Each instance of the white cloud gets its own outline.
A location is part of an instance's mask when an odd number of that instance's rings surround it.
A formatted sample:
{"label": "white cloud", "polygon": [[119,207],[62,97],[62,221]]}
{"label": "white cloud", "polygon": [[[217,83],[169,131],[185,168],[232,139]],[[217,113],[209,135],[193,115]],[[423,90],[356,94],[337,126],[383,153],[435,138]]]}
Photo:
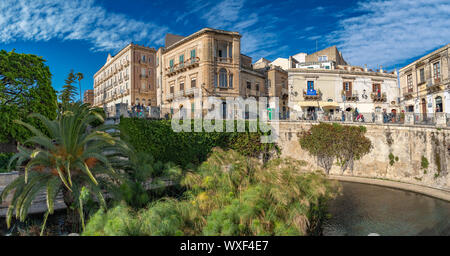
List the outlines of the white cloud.
{"label": "white cloud", "polygon": [[168,31],[167,27],[147,22],[141,22],[121,14],[113,13],[109,12],[102,7],[94,4],[94,0],[72,0],[68,1],[46,0],[2,0],[0,3],[0,42],[5,43],[10,43],[18,40],[31,41],[47,41],[52,39],[71,40],[85,40],[93,44],[91,50],[98,51],[118,50],[130,42],[144,42],[149,45],[156,44],[160,44],[163,42],[164,34]]}
{"label": "white cloud", "polygon": [[379,1],[360,2],[355,10],[359,15],[342,20],[339,24],[339,29],[329,37],[329,42],[337,44],[344,56],[350,63],[358,65],[367,64],[373,67],[379,64],[388,66],[398,64],[408,59],[422,55],[440,46],[450,43],[450,2],[446,0],[387,0]]}

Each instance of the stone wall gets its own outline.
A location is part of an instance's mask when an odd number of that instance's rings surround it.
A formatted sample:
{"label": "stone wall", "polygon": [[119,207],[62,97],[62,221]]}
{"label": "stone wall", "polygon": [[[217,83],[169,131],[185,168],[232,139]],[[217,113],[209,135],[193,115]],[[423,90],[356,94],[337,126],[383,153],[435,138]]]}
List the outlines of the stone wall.
{"label": "stone wall", "polygon": [[[370,153],[359,160],[355,161],[353,173],[348,169],[344,174],[345,175],[393,180],[427,186],[446,190],[450,190],[450,128],[444,128],[440,129],[430,127],[410,126],[367,124],[367,131],[366,136],[372,141],[373,147]],[[316,159],[300,148],[299,141],[299,133],[303,130],[307,130],[313,124],[304,122],[294,122],[279,122],[280,132],[280,137],[278,142],[281,147],[282,153],[282,157],[292,157],[296,159],[305,160],[309,163],[311,168],[322,169],[316,165]],[[340,167],[336,165],[331,170],[330,174],[341,175]],[[429,164],[426,169],[422,168],[422,157],[427,160]],[[390,154],[396,159],[392,165],[390,163]]]}

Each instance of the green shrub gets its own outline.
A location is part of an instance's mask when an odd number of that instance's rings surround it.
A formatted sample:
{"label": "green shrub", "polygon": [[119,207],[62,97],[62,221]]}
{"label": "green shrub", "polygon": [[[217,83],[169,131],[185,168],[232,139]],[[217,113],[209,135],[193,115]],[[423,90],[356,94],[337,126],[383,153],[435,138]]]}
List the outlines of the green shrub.
{"label": "green shrub", "polygon": [[150,120],[135,118],[121,118],[120,125],[121,137],[130,143],[137,151],[150,153],[156,160],[164,163],[171,162],[176,164],[184,168],[190,165],[198,165],[205,161],[213,148],[218,147],[226,149],[234,149],[246,156],[259,157],[263,154],[267,154],[277,149],[276,145],[261,143],[260,138],[263,133],[259,132],[252,133],[248,132],[241,133],[235,132],[216,132],[194,132],[194,121],[191,122],[192,132],[173,132],[170,120]]}
{"label": "green shrub", "polygon": [[15,153],[0,153],[0,173],[3,173],[8,171],[8,165],[11,158],[14,154]]}
{"label": "green shrub", "polygon": [[424,156],[422,156],[421,161],[421,168],[426,170],[428,168],[429,164],[428,159]]}
{"label": "green shrub", "polygon": [[232,150],[225,152],[220,149],[215,149],[207,161],[200,166],[194,171],[188,173],[181,183],[188,189],[180,199],[164,199],[150,204],[147,209],[135,211],[120,205],[107,212],[100,211],[94,215],[88,223],[84,235],[166,235],[170,236],[185,235],[297,235],[317,234],[322,222],[327,216],[326,209],[327,201],[339,193],[338,183],[328,180],[322,173],[303,170],[305,163],[291,159],[274,159],[263,165],[256,159],[243,156]]}

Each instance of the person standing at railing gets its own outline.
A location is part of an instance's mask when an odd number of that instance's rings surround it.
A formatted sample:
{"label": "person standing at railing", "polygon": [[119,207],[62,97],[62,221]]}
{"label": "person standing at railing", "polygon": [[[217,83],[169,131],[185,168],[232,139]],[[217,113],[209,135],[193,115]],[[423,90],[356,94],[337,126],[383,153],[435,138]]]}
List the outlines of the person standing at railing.
{"label": "person standing at railing", "polygon": [[389,118],[388,113],[387,115],[386,109],[383,109],[383,123],[387,123]]}

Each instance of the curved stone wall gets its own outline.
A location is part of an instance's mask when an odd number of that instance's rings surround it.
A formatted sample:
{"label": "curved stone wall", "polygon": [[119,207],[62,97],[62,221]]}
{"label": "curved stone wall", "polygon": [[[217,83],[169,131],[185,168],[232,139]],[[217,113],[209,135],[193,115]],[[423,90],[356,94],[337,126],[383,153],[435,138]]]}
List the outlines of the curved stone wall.
{"label": "curved stone wall", "polygon": [[[404,182],[446,190],[450,191],[450,128],[423,127],[418,126],[366,124],[367,130],[366,136],[372,141],[374,147],[370,153],[359,160],[355,161],[353,173],[349,170],[342,174],[339,166],[334,166],[329,174],[385,179]],[[306,151],[302,150],[299,144],[299,133],[303,130],[307,130],[313,124],[305,122],[287,122],[279,121],[280,137],[278,142],[281,147],[282,152],[282,156],[296,158],[294,159],[305,160],[311,165],[311,168],[322,169],[316,165],[316,159],[310,156]],[[391,166],[389,154],[396,159]],[[422,168],[422,162],[428,162],[428,168]]]}

